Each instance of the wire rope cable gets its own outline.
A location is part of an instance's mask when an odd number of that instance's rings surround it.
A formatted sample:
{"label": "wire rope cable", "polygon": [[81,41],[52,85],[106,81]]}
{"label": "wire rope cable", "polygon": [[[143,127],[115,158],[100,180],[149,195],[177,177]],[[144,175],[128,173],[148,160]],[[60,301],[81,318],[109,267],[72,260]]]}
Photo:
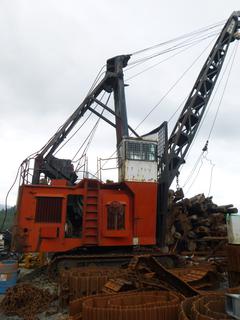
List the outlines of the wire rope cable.
{"label": "wire rope cable", "polygon": [[[185,75],[193,66],[207,50],[214,40],[214,38],[204,49],[192,63],[183,73],[174,83],[170,88],[157,103],[153,107],[140,123],[136,126],[134,130],[137,130],[142,124],[150,115],[162,102],[174,88],[181,80]],[[170,118],[171,121],[171,119],[177,112],[180,108],[181,106],[181,104]],[[115,150],[111,155],[109,158],[112,158],[117,152],[117,150]],[[103,163],[102,167],[103,167],[107,164],[108,160],[107,160]],[[95,176],[96,175],[97,175],[100,169],[96,172]]]}
{"label": "wire rope cable", "polygon": [[195,64],[206,51],[210,45],[212,43],[210,43],[202,51],[194,60],[191,64],[181,75],[172,85],[162,97],[151,109],[143,119],[136,127],[135,130],[137,130],[140,126],[162,102],[168,95],[176,86],[183,78]]}
{"label": "wire rope cable", "polygon": [[[138,72],[126,79],[126,81],[127,81],[131,80],[140,75],[146,72],[167,61],[184,52],[190,48],[191,48],[195,45],[197,45],[201,42],[211,37],[209,36],[210,37],[206,37],[200,40],[195,41],[191,43],[186,46],[181,50],[162,60],[161,60],[154,64]],[[214,36],[218,33],[214,33],[216,34],[211,35],[212,38]],[[125,70],[128,71],[129,69]]]}
{"label": "wire rope cable", "polygon": [[147,47],[143,49],[133,52],[132,55],[137,55],[144,52],[157,48],[157,47],[165,45],[171,43],[175,41],[177,41],[186,37],[189,37],[193,35],[202,32],[206,32],[204,31],[209,30],[217,27],[223,24],[226,20],[222,20],[222,21],[217,22],[201,28],[196,30],[189,33],[187,33],[172,39],[149,47]]}
{"label": "wire rope cable", "polygon": [[[75,162],[79,161],[82,157],[83,154],[87,151],[96,131],[98,125],[101,119],[100,117],[99,117],[93,127],[88,135],[73,157],[72,160],[74,162]],[[80,158],[76,160],[74,160],[77,156],[85,144],[86,144],[87,140],[88,142]],[[110,99],[111,95],[111,92],[108,96],[107,100],[105,104],[107,105]],[[104,113],[105,109],[103,107],[101,114],[102,115]],[[101,98],[101,100],[102,100],[105,94],[105,91],[103,95]]]}
{"label": "wire rope cable", "polygon": [[189,40],[189,39],[182,42],[171,47],[156,53],[142,58],[138,60],[130,62],[128,65],[128,68],[126,68],[126,71],[128,71],[137,66],[140,64],[147,62],[149,60],[168,53],[182,48],[188,46],[189,46],[202,41],[218,34],[219,34],[219,31],[215,31],[215,32],[210,33],[197,38],[197,37],[194,38]]}

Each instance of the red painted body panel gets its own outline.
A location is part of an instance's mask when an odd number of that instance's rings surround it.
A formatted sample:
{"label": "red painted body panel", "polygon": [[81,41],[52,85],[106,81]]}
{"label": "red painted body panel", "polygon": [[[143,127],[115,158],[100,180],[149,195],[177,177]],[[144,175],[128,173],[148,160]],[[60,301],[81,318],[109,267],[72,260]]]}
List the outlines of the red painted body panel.
{"label": "red painted body panel", "polygon": [[[13,237],[13,248],[18,251],[27,252],[54,252],[67,251],[78,247],[99,246],[133,246],[133,238],[138,239],[138,245],[155,245],[156,214],[157,184],[144,182],[127,182],[119,184],[115,183],[107,184],[101,183],[96,180],[85,179],[75,186],[67,186],[65,180],[54,180],[51,185],[24,185],[20,187],[19,194],[17,212]],[[66,236],[66,227],[68,195],[80,196],[83,202],[82,221],[82,231],[76,236],[72,237]],[[124,210],[124,226],[118,230],[108,228],[108,208],[113,202],[119,204]],[[50,208],[37,209],[37,199],[47,199],[52,203],[51,200],[55,201],[55,208],[52,213]],[[46,221],[39,221],[38,214],[38,210],[40,210],[42,215]],[[48,216],[54,215],[54,219]]]}

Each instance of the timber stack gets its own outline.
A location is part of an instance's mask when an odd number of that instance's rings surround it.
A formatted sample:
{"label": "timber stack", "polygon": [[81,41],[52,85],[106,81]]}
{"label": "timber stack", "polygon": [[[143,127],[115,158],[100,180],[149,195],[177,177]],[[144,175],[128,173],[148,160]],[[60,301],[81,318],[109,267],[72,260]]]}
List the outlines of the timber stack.
{"label": "timber stack", "polygon": [[169,196],[169,211],[167,225],[166,243],[170,251],[180,253],[197,253],[201,255],[207,255],[216,251],[222,250],[227,241],[227,235],[226,214],[238,213],[237,208],[234,208],[232,204],[219,206],[212,201],[212,197],[207,197],[202,193],[190,198],[185,198],[181,188],[175,192],[170,189]]}

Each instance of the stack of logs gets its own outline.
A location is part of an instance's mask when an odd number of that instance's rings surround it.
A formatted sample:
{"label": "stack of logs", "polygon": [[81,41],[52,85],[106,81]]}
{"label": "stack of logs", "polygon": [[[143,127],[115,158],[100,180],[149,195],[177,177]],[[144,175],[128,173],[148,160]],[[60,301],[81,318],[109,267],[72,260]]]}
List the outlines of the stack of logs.
{"label": "stack of logs", "polygon": [[236,213],[237,209],[232,206],[234,205],[223,205],[219,206],[213,203],[212,197],[205,197],[203,193],[190,198],[185,198],[181,188],[175,192],[170,189],[169,196],[169,212],[167,220],[167,225],[166,244],[171,252],[199,253],[203,255],[207,255],[221,249],[222,244],[226,243],[227,237],[226,214],[229,213]]}

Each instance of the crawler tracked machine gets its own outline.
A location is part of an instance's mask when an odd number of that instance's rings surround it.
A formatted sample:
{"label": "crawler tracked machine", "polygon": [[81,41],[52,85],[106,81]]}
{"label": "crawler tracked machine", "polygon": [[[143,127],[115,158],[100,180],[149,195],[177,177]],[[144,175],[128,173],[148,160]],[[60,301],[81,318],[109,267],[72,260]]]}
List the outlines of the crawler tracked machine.
{"label": "crawler tracked machine", "polygon": [[[34,157],[23,162],[22,167],[16,218],[13,239],[13,249],[20,252],[40,252],[63,253],[70,252],[78,248],[90,249],[95,252],[96,248],[102,248],[101,252],[107,252],[107,248],[125,248],[153,246],[164,246],[168,193],[169,187],[176,176],[196,133],[219,75],[230,44],[239,37],[240,18],[240,11],[235,11],[228,19],[201,70],[170,136],[168,137],[167,122],[163,122],[160,126],[145,135],[141,136],[128,125],[125,96],[125,87],[123,71],[132,55],[121,55],[107,60],[105,76],[90,92],[76,110],[41,150]],[[116,133],[119,181],[105,183],[95,178],[89,178],[87,174],[79,182],[78,174],[70,160],[57,158],[53,155],[87,111],[92,112],[115,129]],[[101,101],[100,95],[105,92],[114,94],[114,110]],[[109,120],[107,114],[114,116],[115,121]],[[33,171],[30,170],[30,161],[34,161]],[[104,110],[104,114],[96,109],[96,105]]]}

